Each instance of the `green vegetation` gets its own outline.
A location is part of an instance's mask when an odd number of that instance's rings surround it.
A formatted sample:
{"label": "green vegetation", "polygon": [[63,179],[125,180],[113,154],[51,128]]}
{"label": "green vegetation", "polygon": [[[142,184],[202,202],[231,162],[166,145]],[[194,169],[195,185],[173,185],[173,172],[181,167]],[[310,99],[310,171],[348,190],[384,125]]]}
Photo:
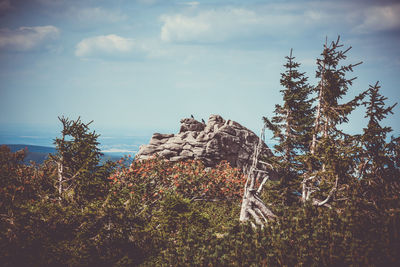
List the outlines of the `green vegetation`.
{"label": "green vegetation", "polygon": [[[3,266],[277,266],[400,266],[400,138],[390,137],[391,128],[382,125],[382,120],[392,113],[394,106],[387,106],[377,83],[348,102],[339,103],[351,86],[353,79],[345,77],[357,64],[340,66],[348,50],[342,50],[338,40],[330,45],[325,44],[317,69],[318,84],[312,88],[290,52],[281,81],[284,104],[276,106],[274,118],[264,120],[278,142],[274,157],[267,159],[281,180],[266,183],[260,197],[278,218],[262,228],[239,222],[240,208],[246,177],[241,171],[222,161],[216,168],[206,168],[201,161],[171,162],[156,158],[129,164],[123,159],[117,162],[101,162],[97,139],[99,135],[90,131],[89,125],[78,119],[74,121],[60,117],[63,128],[60,138],[55,139],[57,153],[39,165],[24,165],[24,150],[13,153],[5,146],[0,146],[0,261]],[[365,106],[368,123],[360,135],[347,134],[339,129],[340,124],[348,121],[348,114],[359,106]]]}

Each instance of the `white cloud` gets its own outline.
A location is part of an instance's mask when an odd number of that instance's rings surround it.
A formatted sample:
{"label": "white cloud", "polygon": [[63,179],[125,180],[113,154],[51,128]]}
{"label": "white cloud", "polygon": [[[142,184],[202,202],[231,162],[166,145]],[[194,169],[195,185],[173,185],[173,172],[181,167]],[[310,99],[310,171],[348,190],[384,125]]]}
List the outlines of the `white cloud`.
{"label": "white cloud", "polygon": [[226,40],[242,32],[244,27],[249,26],[256,26],[260,23],[256,14],[252,11],[244,9],[232,8],[221,10],[209,10],[200,12],[197,16],[186,16],[181,14],[173,15],[165,15],[161,16],[161,19],[164,23],[161,30],[161,40],[168,42],[189,42],[193,41],[208,42],[217,42]]}
{"label": "white cloud", "polygon": [[161,58],[166,56],[167,52],[160,46],[160,42],[149,39],[143,39],[137,40],[135,39],[122,37],[115,34],[110,34],[108,35],[103,35],[91,37],[82,40],[76,45],[75,52],[75,56],[83,58],[94,58],[110,60],[134,60],[146,58]]}
{"label": "white cloud", "polygon": [[84,39],[77,44],[75,52],[75,55],[79,57],[97,57],[106,56],[121,55],[126,55],[132,52],[136,49],[140,48],[134,41],[133,39],[127,38],[122,37],[114,34],[104,35],[92,37]]}
{"label": "white cloud", "polygon": [[5,49],[17,51],[27,51],[36,49],[44,45],[47,41],[55,39],[59,34],[59,29],[54,26],[49,25],[47,26],[25,27],[21,27],[15,30],[4,29],[0,29],[0,49]]}
{"label": "white cloud", "polygon": [[179,15],[169,16],[165,15],[160,18],[164,23],[161,30],[161,39],[168,42],[175,41],[191,41],[205,37],[212,34],[211,29],[210,23],[205,21],[202,17],[198,17],[192,18],[188,17],[178,14]]}
{"label": "white cloud", "polygon": [[394,5],[378,6],[368,7],[363,13],[363,18],[362,23],[354,28],[355,32],[365,33],[369,33],[372,31],[381,31],[399,29],[400,27],[400,4],[392,4]]}
{"label": "white cloud", "polygon": [[204,10],[193,16],[180,14],[170,15],[161,15],[160,20],[164,23],[161,29],[161,40],[167,42],[221,42],[237,38],[244,38],[259,35],[282,33],[295,33],[301,31],[303,27],[322,20],[322,16],[316,13],[308,12],[294,12],[290,7],[283,5],[281,9],[275,5],[273,6],[266,6],[259,10],[229,7],[221,9]]}
{"label": "white cloud", "polygon": [[180,4],[186,5],[191,7],[195,7],[199,5],[200,3],[196,1],[191,1],[189,2],[183,2]]}
{"label": "white cloud", "polygon": [[[306,31],[311,33],[317,30],[327,33],[344,33],[350,30],[357,33],[369,33],[387,30],[400,29],[400,4],[380,5],[365,4],[361,2],[343,1],[333,2],[312,2],[280,3],[253,5],[243,8],[230,6],[222,8],[206,9],[199,8],[188,10],[184,10],[180,13],[172,14],[165,14],[159,17],[162,23],[160,35],[161,40],[165,42],[190,43],[215,43],[238,39],[243,40],[265,36],[276,36],[299,35]],[[184,2],[185,5],[193,2]]]}

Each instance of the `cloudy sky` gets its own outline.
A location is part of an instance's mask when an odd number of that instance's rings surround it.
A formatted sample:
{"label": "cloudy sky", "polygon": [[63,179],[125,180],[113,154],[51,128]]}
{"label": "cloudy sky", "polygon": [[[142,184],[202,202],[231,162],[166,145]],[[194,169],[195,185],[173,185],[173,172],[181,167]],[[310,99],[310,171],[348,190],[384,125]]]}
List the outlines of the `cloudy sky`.
{"label": "cloudy sky", "polygon": [[[365,62],[350,75],[358,77],[349,95],[355,95],[379,80],[390,105],[400,101],[400,1],[285,1],[221,0],[217,1],[151,0],[116,0],[112,1],[92,0],[0,0],[0,128],[53,129],[58,126],[57,116],[64,115],[74,119],[80,115],[84,121],[95,120],[93,125],[97,132],[110,134],[123,132],[132,135],[148,134],[154,132],[176,132],[179,128],[179,120],[192,114],[199,119],[207,119],[210,114],[220,114],[225,118],[235,120],[258,133],[262,126],[261,116],[271,116],[275,105],[281,101],[279,81],[285,59],[292,47],[303,72],[307,72],[311,83],[315,84],[315,62],[321,51],[326,37],[331,41],[340,35],[344,45],[353,47],[348,54],[348,63]],[[354,114],[347,130],[359,133],[366,123],[362,118],[362,111]],[[400,108],[396,107],[396,115],[387,121],[394,129],[396,134],[400,133]]]}

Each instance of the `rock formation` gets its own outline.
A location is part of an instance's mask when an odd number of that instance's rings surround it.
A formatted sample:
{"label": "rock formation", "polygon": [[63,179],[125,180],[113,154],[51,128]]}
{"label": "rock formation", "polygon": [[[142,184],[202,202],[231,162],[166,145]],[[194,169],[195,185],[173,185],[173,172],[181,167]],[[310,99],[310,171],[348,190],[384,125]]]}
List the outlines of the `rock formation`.
{"label": "rock formation", "polygon": [[[244,127],[238,123],[230,120],[224,120],[220,115],[211,115],[207,124],[198,121],[192,118],[186,118],[181,120],[181,126],[178,134],[163,134],[157,133],[153,134],[149,144],[141,146],[135,158],[139,160],[147,159],[155,155],[162,157],[171,161],[176,161],[190,159],[198,159],[203,161],[206,166],[213,167],[223,160],[228,161],[233,167],[244,168],[251,165],[252,156],[255,146],[259,141],[258,136],[250,130]],[[263,141],[262,155],[271,156],[272,154],[267,146]]]}

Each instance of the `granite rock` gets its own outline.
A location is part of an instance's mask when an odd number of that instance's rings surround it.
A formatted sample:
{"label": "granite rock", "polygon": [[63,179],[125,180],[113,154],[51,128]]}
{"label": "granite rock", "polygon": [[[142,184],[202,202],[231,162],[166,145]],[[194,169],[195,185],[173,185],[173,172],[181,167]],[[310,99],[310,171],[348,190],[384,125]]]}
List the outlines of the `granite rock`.
{"label": "granite rock", "polygon": [[[192,118],[186,118],[181,120],[181,126],[178,134],[166,134],[154,133],[148,145],[142,145],[136,155],[136,160],[142,160],[147,159],[154,155],[173,161],[192,159],[197,159],[202,160],[207,167],[213,167],[223,160],[228,161],[232,167],[236,167],[243,169],[250,166],[255,145],[259,143],[259,138],[255,133],[236,122],[229,120],[224,120],[220,115],[211,115],[206,125]],[[272,156],[271,151],[263,141],[261,155],[268,157]]]}

